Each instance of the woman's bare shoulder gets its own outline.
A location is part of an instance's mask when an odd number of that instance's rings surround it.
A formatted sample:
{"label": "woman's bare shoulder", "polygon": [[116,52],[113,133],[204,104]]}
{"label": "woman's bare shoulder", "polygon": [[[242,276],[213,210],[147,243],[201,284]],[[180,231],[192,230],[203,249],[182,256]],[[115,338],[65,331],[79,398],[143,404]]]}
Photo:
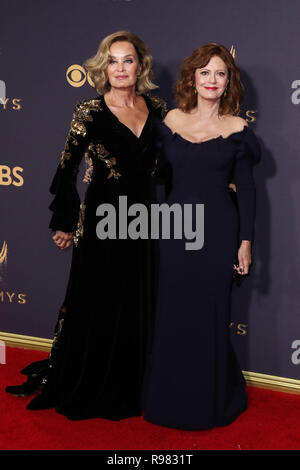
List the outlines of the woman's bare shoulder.
{"label": "woman's bare shoulder", "polygon": [[177,127],[178,123],[182,120],[183,116],[183,112],[178,108],[173,108],[175,109],[170,110],[165,117],[164,121],[167,126],[171,128],[173,128]]}

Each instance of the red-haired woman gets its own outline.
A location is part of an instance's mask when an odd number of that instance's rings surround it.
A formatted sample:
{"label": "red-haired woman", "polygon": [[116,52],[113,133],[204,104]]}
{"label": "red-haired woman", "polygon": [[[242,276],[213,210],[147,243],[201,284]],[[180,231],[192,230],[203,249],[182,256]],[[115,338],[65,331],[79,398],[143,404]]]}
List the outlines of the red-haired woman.
{"label": "red-haired woman", "polygon": [[[171,179],[167,201],[169,205],[180,203],[184,213],[185,204],[204,204],[204,243],[201,249],[197,246],[186,249],[187,238],[160,241],[160,263],[158,305],[154,340],[151,359],[145,384],[144,407],[144,418],[153,423],[184,429],[205,429],[229,424],[247,408],[244,378],[230,342],[229,332],[231,287],[234,272],[242,276],[248,275],[251,260],[251,246],[254,236],[255,204],[255,189],[252,166],[260,160],[260,147],[257,139],[245,120],[238,116],[243,90],[239,71],[230,52],[222,45],[210,43],[197,49],[184,61],[176,88],[177,108],[170,111],[161,125],[161,146],[163,155],[171,170]],[[236,186],[237,206],[233,201],[228,190],[228,185],[233,182]],[[194,229],[198,222],[194,207],[190,222]]]}

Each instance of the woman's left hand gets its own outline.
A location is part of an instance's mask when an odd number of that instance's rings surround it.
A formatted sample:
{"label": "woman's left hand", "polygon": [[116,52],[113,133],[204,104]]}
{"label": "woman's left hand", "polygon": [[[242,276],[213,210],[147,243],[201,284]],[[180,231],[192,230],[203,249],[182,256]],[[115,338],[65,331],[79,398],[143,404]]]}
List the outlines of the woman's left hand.
{"label": "woman's left hand", "polygon": [[238,260],[239,264],[237,267],[234,263],[234,269],[239,273],[237,274],[245,275],[249,273],[249,269],[252,261],[251,258],[251,242],[247,240],[243,240],[240,247],[238,251]]}

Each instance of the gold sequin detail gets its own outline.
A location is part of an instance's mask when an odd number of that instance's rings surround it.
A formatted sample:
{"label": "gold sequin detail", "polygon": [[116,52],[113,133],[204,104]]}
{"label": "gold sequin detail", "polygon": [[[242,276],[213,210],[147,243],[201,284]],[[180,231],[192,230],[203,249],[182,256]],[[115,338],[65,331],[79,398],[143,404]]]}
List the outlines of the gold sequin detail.
{"label": "gold sequin detail", "polygon": [[76,119],[81,122],[87,121],[92,122],[93,118],[91,114],[89,114],[93,111],[94,112],[102,111],[103,109],[101,102],[101,100],[95,99],[90,99],[92,100],[87,100],[81,101],[76,105],[75,116]]}
{"label": "gold sequin detail", "polygon": [[70,149],[70,145],[78,145],[77,136],[85,137],[87,132],[85,122],[93,122],[93,117],[90,112],[102,111],[102,105],[100,100],[93,99],[79,102],[76,106],[73,115],[70,126],[70,130],[66,141],[64,149],[61,155],[60,165],[63,169],[65,160],[69,160],[71,157]]}
{"label": "gold sequin detail", "polygon": [[85,137],[86,133],[86,128],[83,122],[78,121],[72,118],[70,130],[71,134],[78,135]]}
{"label": "gold sequin detail", "polygon": [[65,167],[64,162],[65,160],[69,160],[71,157],[71,155],[69,145],[71,144],[76,146],[79,145],[77,140],[70,134],[69,134],[66,141],[64,149],[61,155],[60,164],[63,169]]}
{"label": "gold sequin detail", "polygon": [[80,236],[82,238],[84,230],[83,226],[85,217],[85,207],[86,207],[84,203],[81,203],[80,206],[78,223],[77,224],[77,228],[75,234],[73,238],[75,246],[77,247],[78,245],[79,240]]}
{"label": "gold sequin detail", "polygon": [[110,155],[106,148],[105,148],[103,144],[98,144],[94,145],[92,142],[89,146],[89,150],[98,158],[106,164],[106,167],[110,169],[110,171],[107,177],[107,179],[113,178],[118,180],[121,175],[121,174],[114,169],[113,166],[115,166],[117,162],[115,157],[109,157]]}

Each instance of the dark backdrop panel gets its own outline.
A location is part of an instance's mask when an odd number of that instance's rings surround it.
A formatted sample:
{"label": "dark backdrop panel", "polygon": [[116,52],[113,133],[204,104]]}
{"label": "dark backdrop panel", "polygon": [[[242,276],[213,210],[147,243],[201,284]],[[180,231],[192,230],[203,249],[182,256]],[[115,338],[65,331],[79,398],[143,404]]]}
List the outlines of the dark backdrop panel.
{"label": "dark backdrop panel", "polygon": [[47,208],[51,200],[48,189],[62,151],[75,103],[80,99],[94,96],[95,92],[82,75],[82,86],[73,86],[66,79],[66,71],[71,65],[80,64],[96,52],[99,43],[106,35],[121,29],[133,31],[144,39],[153,54],[156,81],[160,86],[158,93],[173,107],[172,91],[181,61],[197,47],[209,41],[220,42],[230,49],[233,45],[247,92],[242,114],[255,129],[262,142],[263,150],[262,162],[255,170],[257,189],[257,226],[253,265],[251,275],[240,288],[234,288],[232,311],[232,337],[243,369],[285,377],[300,378],[297,350],[291,346],[299,337],[299,241],[300,230],[297,206],[299,198],[299,117],[300,87],[298,47],[300,4],[292,0],[234,0],[207,2],[196,0],[85,0],[64,0],[57,2],[12,0],[1,2],[0,61],[0,114],[1,136],[0,181],[0,331],[51,338],[59,307],[64,297],[70,263],[71,251],[61,252],[54,246],[48,226],[50,214]]}

